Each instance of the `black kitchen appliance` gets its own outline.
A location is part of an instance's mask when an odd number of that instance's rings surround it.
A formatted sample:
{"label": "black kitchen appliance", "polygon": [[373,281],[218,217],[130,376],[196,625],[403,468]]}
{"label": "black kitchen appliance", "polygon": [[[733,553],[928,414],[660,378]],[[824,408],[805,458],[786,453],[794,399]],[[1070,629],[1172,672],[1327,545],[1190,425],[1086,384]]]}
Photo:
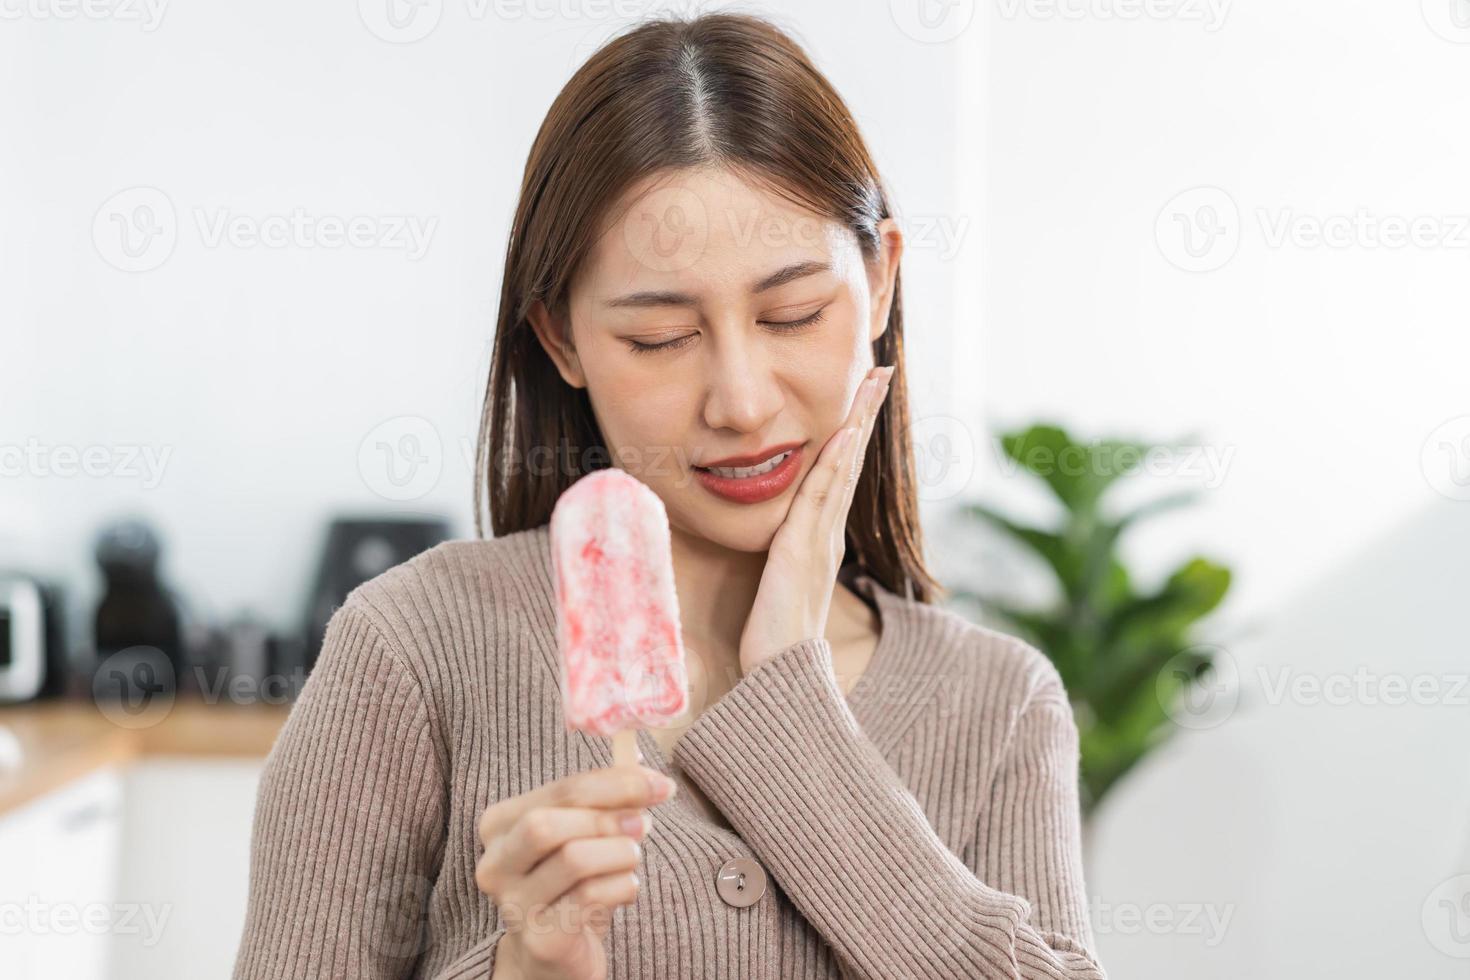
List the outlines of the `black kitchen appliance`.
{"label": "black kitchen appliance", "polygon": [[307,613],[304,650],[290,651],[305,660],[300,664],[277,662],[271,666],[275,673],[286,675],[299,665],[309,674],[320,652],[328,621],[355,587],[451,537],[447,521],[436,518],[339,518],[331,522]]}
{"label": "black kitchen appliance", "polygon": [[59,588],[31,575],[18,572],[0,573],[0,705],[61,697],[67,693],[71,672],[64,640],[63,596]]}
{"label": "black kitchen appliance", "polygon": [[159,579],[158,570],[161,547],[157,535],[145,521],[129,518],[106,525],[97,536],[94,553],[104,580],[103,593],[96,610],[94,625],[95,668],[93,695],[99,698],[125,698],[135,702],[139,697],[173,696],[186,665],[178,601]]}

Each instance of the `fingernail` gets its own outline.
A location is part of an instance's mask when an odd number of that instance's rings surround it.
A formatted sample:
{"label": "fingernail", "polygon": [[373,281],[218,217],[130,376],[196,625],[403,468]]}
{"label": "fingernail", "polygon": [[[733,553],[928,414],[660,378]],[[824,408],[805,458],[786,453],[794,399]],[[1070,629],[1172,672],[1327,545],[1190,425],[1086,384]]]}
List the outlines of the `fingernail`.
{"label": "fingernail", "polygon": [[645,822],[643,818],[640,814],[634,814],[630,813],[622,817],[620,821],[620,827],[625,834],[632,836],[637,836],[645,829]]}
{"label": "fingernail", "polygon": [[662,799],[671,795],[674,789],[673,781],[658,773],[648,773],[648,781],[651,793],[656,799]]}

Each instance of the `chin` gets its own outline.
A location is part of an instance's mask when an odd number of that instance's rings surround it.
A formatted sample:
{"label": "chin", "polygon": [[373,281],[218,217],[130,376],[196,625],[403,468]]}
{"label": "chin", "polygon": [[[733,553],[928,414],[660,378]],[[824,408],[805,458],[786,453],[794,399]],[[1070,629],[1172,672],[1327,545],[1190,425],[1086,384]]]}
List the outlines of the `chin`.
{"label": "chin", "polygon": [[760,504],[748,505],[723,505],[718,501],[712,500],[699,507],[697,512],[683,511],[677,514],[671,509],[671,520],[683,533],[698,537],[732,551],[754,553],[767,552],[790,507],[786,499],[778,498]]}

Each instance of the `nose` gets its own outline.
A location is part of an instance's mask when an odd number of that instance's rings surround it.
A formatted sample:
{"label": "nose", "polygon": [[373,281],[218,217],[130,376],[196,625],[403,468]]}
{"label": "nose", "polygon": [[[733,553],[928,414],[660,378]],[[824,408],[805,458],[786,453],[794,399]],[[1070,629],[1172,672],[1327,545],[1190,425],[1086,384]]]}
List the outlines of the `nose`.
{"label": "nose", "polygon": [[739,432],[756,432],[765,427],[781,410],[785,400],[773,364],[766,350],[746,336],[747,331],[739,327],[715,332],[719,339],[705,348],[711,352],[705,363],[707,391],[703,413],[706,424],[712,429],[727,429]]}

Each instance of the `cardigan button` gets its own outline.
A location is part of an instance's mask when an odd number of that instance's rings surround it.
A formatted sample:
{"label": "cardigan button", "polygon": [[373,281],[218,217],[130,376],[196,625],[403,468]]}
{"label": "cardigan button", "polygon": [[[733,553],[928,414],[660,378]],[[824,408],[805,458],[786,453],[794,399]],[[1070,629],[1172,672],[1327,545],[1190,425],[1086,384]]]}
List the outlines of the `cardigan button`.
{"label": "cardigan button", "polygon": [[717,890],[724,901],[731,906],[741,908],[750,906],[762,897],[766,889],[766,875],[762,867],[755,860],[744,857],[736,857],[725,862],[717,872],[716,881]]}

